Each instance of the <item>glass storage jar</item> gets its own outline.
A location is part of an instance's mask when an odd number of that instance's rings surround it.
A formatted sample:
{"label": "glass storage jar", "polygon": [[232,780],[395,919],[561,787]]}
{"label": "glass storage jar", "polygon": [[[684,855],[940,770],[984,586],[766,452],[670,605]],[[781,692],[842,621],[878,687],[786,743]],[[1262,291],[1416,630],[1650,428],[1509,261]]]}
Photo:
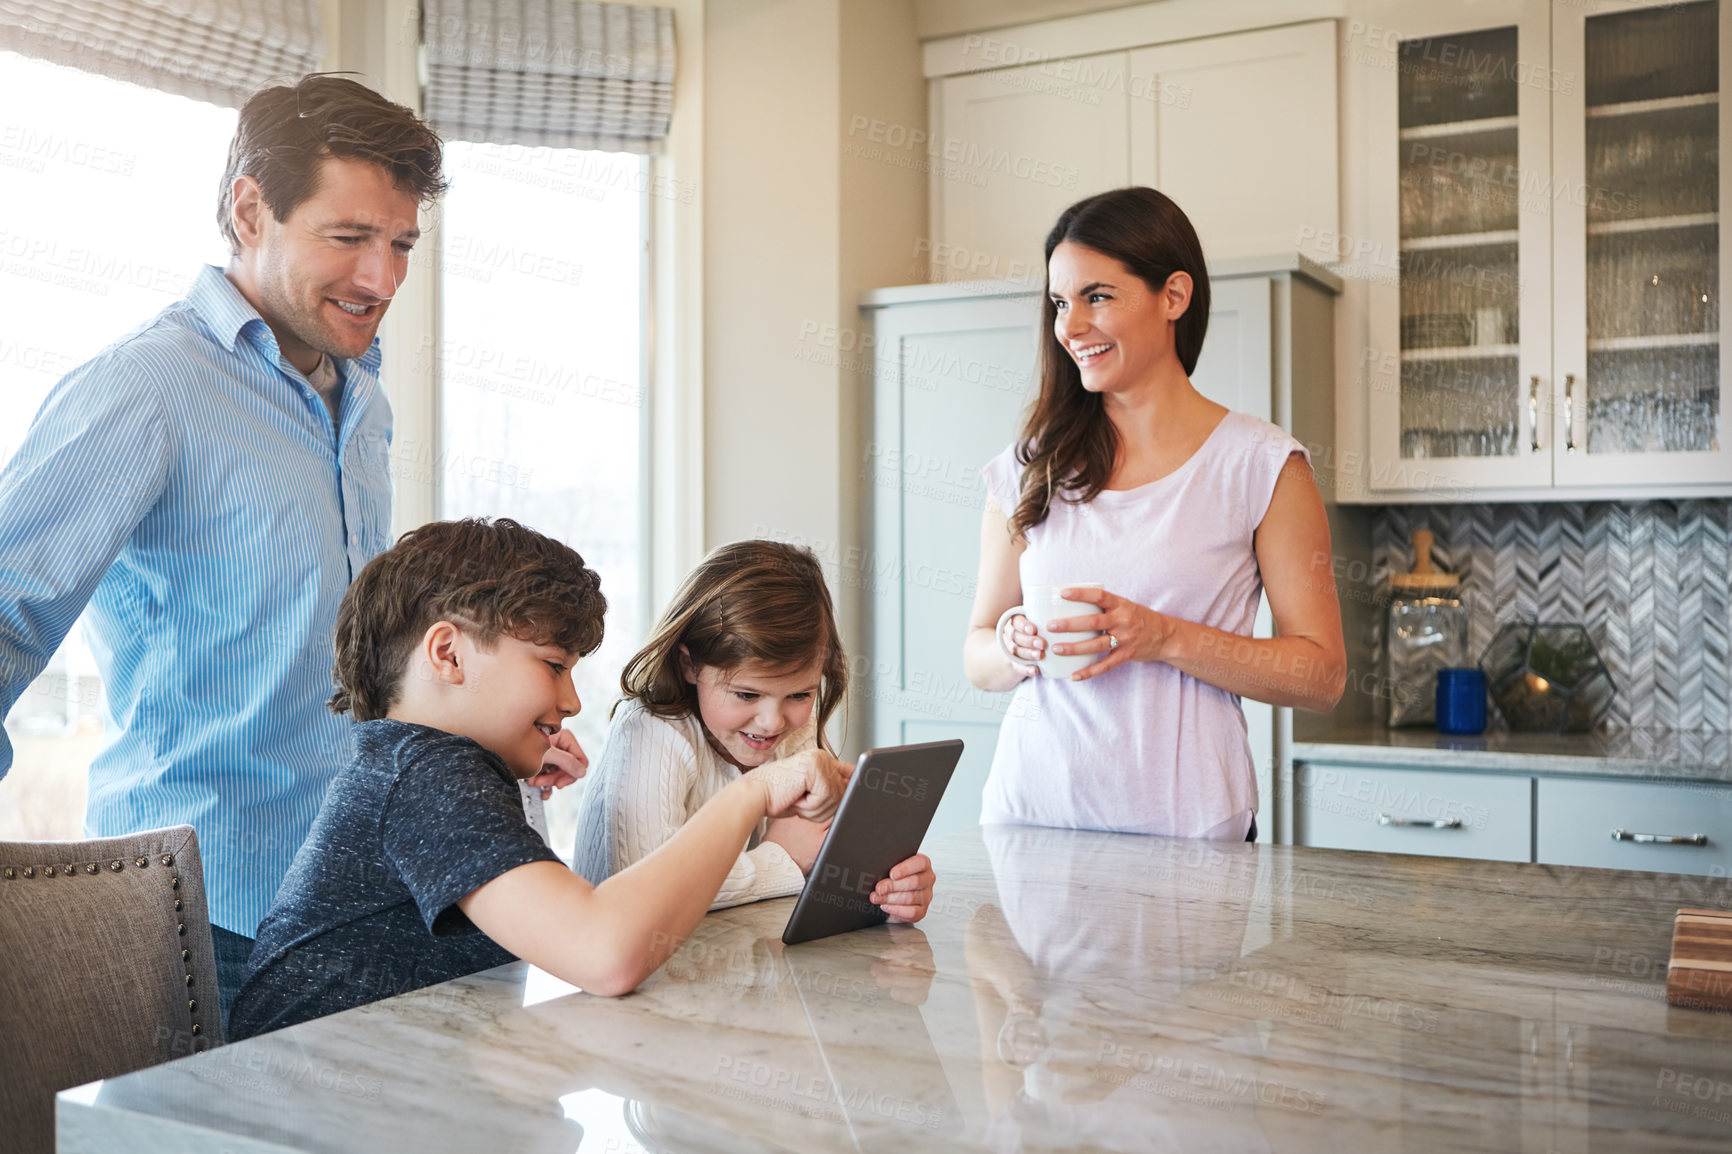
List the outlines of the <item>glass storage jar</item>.
{"label": "glass storage jar", "polygon": [[1390,695],[1388,725],[1394,727],[1435,724],[1435,696],[1438,670],[1467,664],[1469,613],[1459,597],[1459,576],[1434,570],[1431,563],[1432,532],[1421,528],[1413,533],[1415,565],[1410,573],[1393,575],[1385,631],[1386,668]]}

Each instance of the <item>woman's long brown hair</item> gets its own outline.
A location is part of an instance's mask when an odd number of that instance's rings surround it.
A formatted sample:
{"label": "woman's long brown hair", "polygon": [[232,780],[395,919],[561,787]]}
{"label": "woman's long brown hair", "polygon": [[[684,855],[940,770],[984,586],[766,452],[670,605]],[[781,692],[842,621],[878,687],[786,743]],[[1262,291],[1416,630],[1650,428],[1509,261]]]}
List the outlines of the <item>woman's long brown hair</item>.
{"label": "woman's long brown hair", "polygon": [[744,540],[716,548],[688,574],[654,628],[650,639],[626,666],[621,678],[622,693],[656,716],[670,719],[697,714],[696,687],[687,682],[680,667],[680,649],[683,644],[693,664],[731,670],[751,660],[776,673],[796,671],[820,659],[821,679],[816,706],[817,739],[822,749],[833,753],[824,729],[847,690],[848,670],[830,596],[817,558],[809,549],[769,540]]}
{"label": "woman's long brown hair", "polygon": [[[1102,395],[1084,389],[1077,365],[1055,335],[1056,307],[1050,294],[1050,276],[1043,304],[1044,336],[1041,346],[1039,392],[1022,425],[1015,456],[1023,468],[1019,501],[1010,521],[1012,533],[1019,536],[1045,520],[1055,495],[1074,504],[1092,501],[1110,480],[1118,445],[1117,431],[1105,411]],[[1047,263],[1060,243],[1070,242],[1115,258],[1157,295],[1175,271],[1189,274],[1194,286],[1187,310],[1174,324],[1174,347],[1186,375],[1193,372],[1202,347],[1210,310],[1210,288],[1201,245],[1188,218],[1171,199],[1150,187],[1130,187],[1105,192],[1078,202],[1063,212],[1044,243]]]}

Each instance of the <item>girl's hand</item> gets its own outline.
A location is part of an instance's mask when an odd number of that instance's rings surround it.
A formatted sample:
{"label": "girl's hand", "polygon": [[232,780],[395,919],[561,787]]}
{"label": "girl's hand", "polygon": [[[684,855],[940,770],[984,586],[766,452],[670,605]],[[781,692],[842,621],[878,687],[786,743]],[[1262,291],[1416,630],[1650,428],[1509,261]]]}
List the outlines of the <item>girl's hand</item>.
{"label": "girl's hand", "polygon": [[[1038,635],[1033,624],[1023,614],[1015,614],[1008,620],[1002,640],[1025,662],[1037,662],[1045,656],[1046,640]],[[1039,675],[1039,666],[1032,664],[1022,664],[1012,661],[1010,666],[1021,676],[1026,677]]]}
{"label": "girl's hand", "polygon": [[917,854],[893,867],[888,875],[877,883],[869,900],[879,905],[896,921],[914,923],[925,917],[931,902],[936,878],[930,861],[924,854]]}
{"label": "girl's hand", "polygon": [[1101,636],[1082,642],[1053,645],[1053,653],[1061,655],[1101,653],[1102,659],[1072,675],[1071,680],[1080,681],[1102,674],[1125,662],[1160,660],[1175,630],[1173,618],[1106,591],[1087,588],[1064,588],[1060,594],[1061,599],[1088,602],[1101,608],[1100,614],[1053,619],[1046,627],[1053,632],[1101,631]]}
{"label": "girl's hand", "polygon": [[796,816],[827,825],[839,804],[852,768],[821,749],[812,748],[752,769],[745,780],[758,781],[764,792],[764,815],[773,818]]}
{"label": "girl's hand", "polygon": [[568,786],[585,776],[589,760],[571,731],[562,728],[549,737],[549,748],[543,755],[539,771],[527,780],[527,784],[540,788],[542,799],[548,801],[554,789]]}

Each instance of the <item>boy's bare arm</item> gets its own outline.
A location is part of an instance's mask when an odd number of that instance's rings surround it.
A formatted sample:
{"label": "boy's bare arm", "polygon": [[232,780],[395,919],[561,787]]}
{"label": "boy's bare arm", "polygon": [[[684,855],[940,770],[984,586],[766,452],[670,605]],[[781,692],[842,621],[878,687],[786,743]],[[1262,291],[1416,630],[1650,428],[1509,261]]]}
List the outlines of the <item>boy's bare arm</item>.
{"label": "boy's bare arm", "polygon": [[676,835],[650,855],[596,887],[556,862],[535,862],[508,871],[459,900],[459,908],[490,938],[517,956],[587,991],[612,996],[629,992],[676,951],[705,913],[760,817],[793,812],[819,822],[828,819],[839,803],[848,767],[816,749],[791,758],[764,766],[732,783],[696,813]]}

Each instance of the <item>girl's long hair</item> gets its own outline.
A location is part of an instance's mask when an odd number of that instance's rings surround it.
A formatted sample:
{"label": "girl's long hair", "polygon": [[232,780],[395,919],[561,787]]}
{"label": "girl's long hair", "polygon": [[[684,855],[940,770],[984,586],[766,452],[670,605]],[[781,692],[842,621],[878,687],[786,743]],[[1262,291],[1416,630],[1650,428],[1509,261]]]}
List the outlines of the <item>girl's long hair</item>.
{"label": "girl's long hair", "polygon": [[[1106,485],[1114,465],[1118,441],[1117,431],[1105,411],[1102,395],[1084,389],[1078,367],[1055,334],[1056,308],[1050,294],[1050,275],[1043,303],[1044,337],[1041,346],[1039,392],[1022,425],[1015,455],[1023,470],[1019,502],[1011,518],[1012,533],[1019,536],[1045,519],[1055,494],[1072,503],[1090,502]],[[1116,259],[1147,285],[1150,294],[1159,294],[1173,272],[1186,271],[1194,282],[1190,303],[1174,327],[1175,351],[1187,376],[1193,372],[1202,347],[1210,310],[1210,287],[1201,245],[1188,218],[1170,198],[1150,187],[1128,187],[1105,192],[1078,202],[1064,211],[1044,242],[1047,264],[1060,243],[1071,242]]]}
{"label": "girl's long hair", "polygon": [[683,644],[693,664],[731,670],[750,660],[780,675],[821,660],[821,679],[816,706],[817,738],[821,748],[832,753],[825,731],[829,719],[846,694],[848,670],[831,600],[818,559],[809,549],[767,540],[745,540],[718,547],[702,560],[682,582],[644,647],[627,664],[620,680],[624,698],[640,702],[651,714],[668,719],[697,714],[696,687],[685,680],[680,665],[680,649]]}

